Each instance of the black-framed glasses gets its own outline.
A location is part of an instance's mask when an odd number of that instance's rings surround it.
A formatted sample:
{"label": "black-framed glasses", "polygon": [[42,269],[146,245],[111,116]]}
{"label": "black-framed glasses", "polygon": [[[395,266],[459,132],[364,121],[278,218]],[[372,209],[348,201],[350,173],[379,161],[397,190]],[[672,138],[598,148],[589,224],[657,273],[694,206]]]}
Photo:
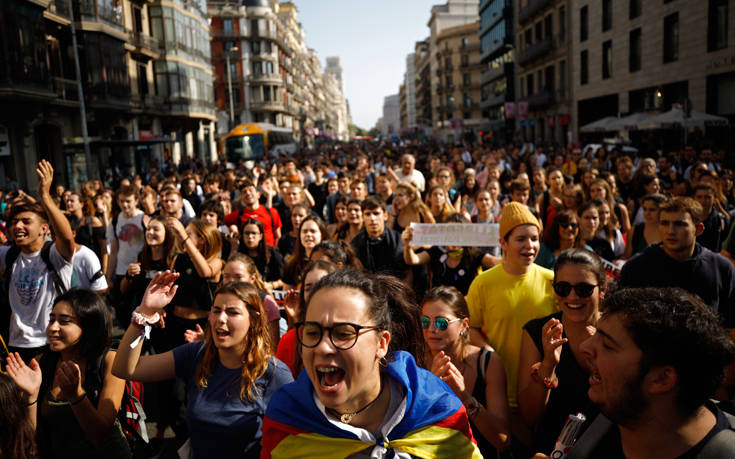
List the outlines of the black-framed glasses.
{"label": "black-framed glasses", "polygon": [[[442,317],[435,317],[433,322],[437,330],[441,331],[445,331],[451,323],[455,322],[460,320],[460,318],[450,319],[452,320]],[[422,329],[429,329],[432,322],[431,318],[422,315],[421,319],[421,323]]]}
{"label": "black-framed glasses", "polygon": [[594,284],[584,283],[584,282],[573,285],[568,282],[562,281],[553,283],[553,288],[556,294],[561,297],[567,297],[571,292],[573,288],[577,295],[577,296],[581,298],[587,298],[591,296],[598,285]]}
{"label": "black-framed glasses", "polygon": [[330,327],[323,326],[317,322],[303,322],[296,324],[296,333],[299,343],[305,347],[309,348],[313,348],[319,345],[324,335],[326,329],[329,333],[329,337],[332,344],[337,350],[347,350],[353,347],[356,343],[358,338],[363,331],[378,330],[382,328],[375,326],[363,326],[352,323],[336,323]]}
{"label": "black-framed glasses", "polygon": [[573,230],[578,228],[578,223],[574,222],[569,222],[565,223],[559,223],[559,226],[562,228],[567,229],[571,229]]}

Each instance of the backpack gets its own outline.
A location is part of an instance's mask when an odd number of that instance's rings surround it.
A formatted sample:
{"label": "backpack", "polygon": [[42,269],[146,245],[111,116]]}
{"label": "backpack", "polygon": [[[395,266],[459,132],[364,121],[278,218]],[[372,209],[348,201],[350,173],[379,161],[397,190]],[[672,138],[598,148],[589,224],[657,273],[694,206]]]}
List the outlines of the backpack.
{"label": "backpack", "polygon": [[[245,210],[244,208],[241,208],[238,213],[237,220],[237,224],[238,230],[241,234],[242,232],[243,222],[242,218]],[[273,219],[272,209],[274,208],[271,208],[263,206],[266,210],[266,212],[270,218],[270,225],[275,236],[275,228],[273,228],[274,218]]]}
{"label": "backpack", "polygon": [[[10,317],[11,311],[9,300],[11,276],[14,264],[21,252],[20,247],[14,245],[6,252],[5,259],[5,270],[3,275],[2,290],[0,294],[2,301],[0,308],[2,312],[0,319],[0,333],[6,336],[9,332]],[[50,252],[53,242],[47,240],[41,250],[40,256],[53,280],[57,295],[65,293],[67,289],[56,269],[50,259]]]}

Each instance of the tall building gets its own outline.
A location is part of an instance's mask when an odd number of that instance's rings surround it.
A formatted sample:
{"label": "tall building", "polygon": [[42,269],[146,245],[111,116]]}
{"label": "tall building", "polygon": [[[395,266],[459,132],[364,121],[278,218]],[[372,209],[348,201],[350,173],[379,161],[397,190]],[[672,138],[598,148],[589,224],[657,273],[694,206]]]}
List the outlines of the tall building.
{"label": "tall building", "polygon": [[381,131],[383,135],[388,136],[399,133],[400,127],[400,107],[399,94],[386,96],[384,99]]}
{"label": "tall building", "polygon": [[[497,138],[510,139],[515,131],[515,106],[516,100],[514,63],[513,0],[482,0],[479,5],[480,25],[479,36],[481,44],[481,50],[480,61],[486,66],[480,77],[481,91],[481,105],[486,122],[481,129],[486,132],[492,131]],[[510,112],[506,118],[505,102],[513,104]]]}
{"label": "tall building", "polygon": [[479,60],[480,48],[478,33],[480,22],[476,22],[444,29],[436,36],[436,50],[434,58],[438,83],[435,89],[438,103],[432,118],[436,120],[437,130],[434,135],[444,141],[450,143],[463,140],[465,132],[478,130],[484,124],[480,102],[480,78],[483,67]]}
{"label": "tall building", "polygon": [[416,107],[416,114],[417,132],[429,136],[433,136],[434,123],[432,117],[432,95],[431,72],[431,56],[429,42],[428,38],[422,41],[416,42],[414,56]]}
{"label": "tall building", "polygon": [[516,111],[522,140],[566,143],[572,140],[570,122],[574,107],[570,77],[572,65],[571,36],[569,29],[571,0],[529,0],[518,3],[515,31],[516,35],[517,91],[518,103]]}
{"label": "tall building", "polygon": [[[167,159],[179,160],[196,157],[207,160],[214,156],[212,86],[209,50],[209,31],[203,2],[164,2],[157,0],[142,3],[122,0],[114,2],[73,2],[80,69],[93,171],[108,180],[114,175],[131,175]],[[0,8],[0,103],[5,109],[0,114],[0,165],[0,182],[8,176],[27,189],[33,189],[36,183],[35,166],[40,159],[48,159],[56,166],[57,180],[77,189],[87,178],[72,37],[69,4],[66,0],[43,2],[8,0]]]}
{"label": "tall building", "polygon": [[602,0],[601,8],[587,1],[571,0],[571,10],[574,23],[571,33],[574,48],[572,81],[577,111],[574,121],[575,137],[578,127],[606,116],[654,110],[667,110],[675,103],[685,104],[688,99],[693,110],[729,117],[731,121],[735,121],[735,30],[733,26],[733,0],[705,0],[694,2],[662,2],[656,5],[640,0],[621,2]]}
{"label": "tall building", "polygon": [[416,104],[416,82],[415,59],[415,53],[410,53],[406,59],[406,71],[404,75],[404,80],[406,104],[406,123],[404,127],[414,127],[417,125]]}

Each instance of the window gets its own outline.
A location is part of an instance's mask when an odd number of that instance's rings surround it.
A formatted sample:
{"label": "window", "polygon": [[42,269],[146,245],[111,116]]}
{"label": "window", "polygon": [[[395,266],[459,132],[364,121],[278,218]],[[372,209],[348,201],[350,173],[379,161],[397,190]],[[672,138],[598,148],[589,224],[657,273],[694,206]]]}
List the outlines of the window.
{"label": "window", "polygon": [[709,0],[709,7],[708,30],[708,51],[714,51],[727,48],[728,44],[728,0]]}
{"label": "window", "polygon": [[520,77],[520,81],[519,79],[521,92],[520,96],[524,98],[527,94],[525,90],[526,90],[524,77]]}
{"label": "window", "polygon": [[559,27],[559,31],[558,33],[560,42],[564,42],[566,33],[566,20],[565,16],[566,16],[565,6],[561,6],[558,11],[559,19],[558,23]]}
{"label": "window", "polygon": [[233,20],[230,18],[227,18],[223,19],[223,31],[225,35],[232,35],[233,33]]}
{"label": "window", "polygon": [[589,7],[585,6],[580,9],[580,41],[582,42],[588,40],[588,8]]}
{"label": "window", "polygon": [[550,92],[553,92],[555,88],[555,76],[554,67],[555,66],[551,65],[546,67],[544,76],[545,80],[545,89]]}
{"label": "window", "polygon": [[603,42],[602,49],[602,78],[607,79],[611,77],[612,69],[612,40],[608,40]]}
{"label": "window", "polygon": [[612,0],[602,0],[602,31],[604,32],[610,30],[612,27],[612,18],[613,14],[612,9]]}
{"label": "window", "polygon": [[532,45],[533,41],[532,36],[533,30],[529,27],[525,32],[525,47],[524,49],[529,47]]}
{"label": "window", "polygon": [[461,40],[461,48],[463,49],[467,47],[468,45],[468,39],[465,37],[464,36]]}
{"label": "window", "polygon": [[464,73],[463,76],[463,85],[466,86],[470,86],[471,84],[471,75],[468,73]]}
{"label": "window", "polygon": [[461,57],[461,62],[462,66],[466,66],[469,65],[469,55],[465,54],[464,53]]}
{"label": "window", "polygon": [[526,79],[527,87],[526,93],[529,96],[535,93],[534,82],[534,76],[533,74],[529,74]]}
{"label": "window", "polygon": [[255,76],[260,76],[262,73],[262,62],[258,61],[256,62],[252,62],[252,68],[254,77]]}
{"label": "window", "polygon": [[268,61],[264,64],[266,64],[266,74],[273,74],[274,72],[274,66],[273,62]]}
{"label": "window", "polygon": [[633,19],[638,17],[641,15],[642,11],[642,0],[629,0],[629,19]]}
{"label": "window", "polygon": [[469,108],[472,104],[472,100],[470,94],[466,93],[463,93],[463,107],[465,108]]}
{"label": "window", "polygon": [[588,83],[588,50],[583,50],[580,55],[580,85],[584,85]]}
{"label": "window", "polygon": [[638,28],[630,32],[629,37],[629,72],[635,72],[641,70],[641,60],[642,52],[641,48],[642,44],[642,39],[641,41],[642,33],[641,28]]}
{"label": "window", "polygon": [[559,80],[558,84],[559,88],[559,92],[561,96],[565,96],[566,90],[567,69],[566,68],[566,60],[561,60],[559,63]]}
{"label": "window", "polygon": [[228,51],[235,47],[235,42],[233,41],[225,41],[224,43],[224,47],[225,51]]}
{"label": "window", "polygon": [[253,36],[257,36],[259,31],[259,23],[258,19],[253,19],[250,21],[251,25],[251,35]]}
{"label": "window", "polygon": [[535,24],[535,39],[537,42],[543,39],[544,38],[543,33],[543,25],[542,21],[540,21]]}
{"label": "window", "polygon": [[553,28],[552,25],[553,20],[552,18],[552,14],[548,14],[544,19],[545,37],[548,38],[552,37]]}
{"label": "window", "polygon": [[678,60],[679,40],[679,18],[678,12],[669,15],[664,18],[664,51],[663,62],[665,63]]}

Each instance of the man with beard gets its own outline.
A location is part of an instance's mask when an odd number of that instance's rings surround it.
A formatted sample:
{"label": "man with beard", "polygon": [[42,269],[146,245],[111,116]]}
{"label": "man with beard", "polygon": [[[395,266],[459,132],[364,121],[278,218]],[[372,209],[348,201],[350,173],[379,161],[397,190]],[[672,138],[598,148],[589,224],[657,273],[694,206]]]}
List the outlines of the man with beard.
{"label": "man with beard", "polygon": [[735,345],[719,321],[717,314],[697,297],[677,288],[621,289],[605,299],[596,334],[581,344],[581,350],[591,363],[589,398],[599,406],[601,413],[579,439],[566,458],[704,458],[735,457],[735,435],[732,431],[733,418],[723,413],[710,399],[724,378],[724,369],[735,354]]}

